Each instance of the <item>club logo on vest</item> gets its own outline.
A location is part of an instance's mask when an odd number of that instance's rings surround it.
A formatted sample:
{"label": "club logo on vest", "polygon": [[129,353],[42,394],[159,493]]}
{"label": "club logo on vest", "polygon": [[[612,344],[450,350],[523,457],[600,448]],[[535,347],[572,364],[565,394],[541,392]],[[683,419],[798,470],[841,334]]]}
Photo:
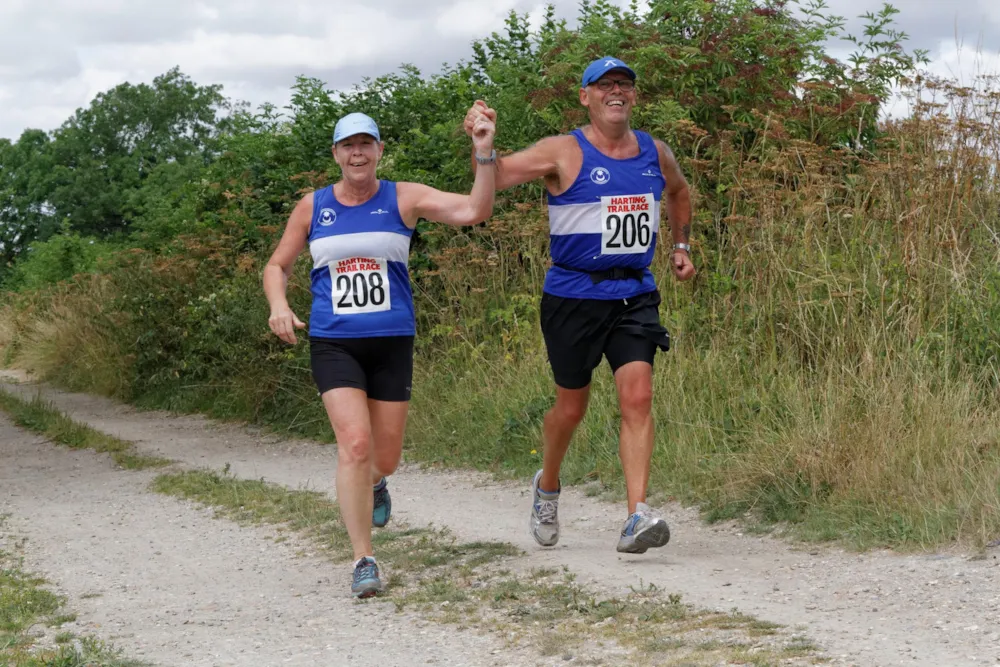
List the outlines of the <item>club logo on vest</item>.
{"label": "club logo on vest", "polygon": [[336,211],[330,208],[323,208],[320,212],[318,223],[322,226],[331,226],[336,220],[337,215]]}
{"label": "club logo on vest", "polygon": [[603,185],[609,182],[611,177],[610,171],[603,167],[596,167],[591,171],[590,176],[591,180],[596,184]]}

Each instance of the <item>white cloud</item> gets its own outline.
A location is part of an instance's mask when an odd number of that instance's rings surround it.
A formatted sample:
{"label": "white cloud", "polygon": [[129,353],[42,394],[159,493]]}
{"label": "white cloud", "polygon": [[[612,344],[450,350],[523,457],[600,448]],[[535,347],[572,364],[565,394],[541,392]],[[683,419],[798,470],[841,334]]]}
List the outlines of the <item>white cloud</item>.
{"label": "white cloud", "polygon": [[464,0],[441,8],[438,12],[432,28],[433,34],[446,37],[457,37],[471,40],[487,36],[501,24],[511,9],[515,8],[519,3],[515,0],[499,0],[495,2],[485,3],[474,0]]}
{"label": "white cloud", "polygon": [[[174,64],[197,79],[208,73],[233,72],[248,72],[268,68],[304,68],[311,67],[336,68],[349,66],[372,56],[385,48],[378,44],[368,43],[351,44],[344,40],[296,35],[267,35],[210,33],[199,30],[186,40],[161,44],[146,44],[133,46],[112,45],[88,49],[83,59],[87,69],[104,69],[128,63],[129,69],[145,77],[154,72],[160,72]],[[402,29],[387,45],[390,52],[402,52],[408,44]]]}
{"label": "white cloud", "polygon": [[964,44],[942,43],[937,57],[928,69],[932,72],[944,77],[955,78],[961,85],[970,85],[975,83],[977,77],[984,75],[995,75],[1000,73],[1000,51],[994,50],[988,50],[981,44]]}
{"label": "white cloud", "polygon": [[178,0],[173,3],[138,3],[125,0],[42,0],[37,5],[23,0],[0,0],[0,99],[4,100],[0,120],[0,136],[16,138],[25,127],[55,128],[99,93],[122,82],[145,83],[175,66],[201,84],[222,83],[226,95],[258,104],[267,101],[281,106],[287,102],[296,74],[317,76],[336,88],[348,88],[366,78],[394,71],[403,61],[416,64],[427,72],[436,71],[442,63],[470,57],[470,41],[501,29],[508,11],[540,8],[540,0],[502,0],[498,3],[444,0],[357,2],[310,0]]}
{"label": "white cloud", "polygon": [[[401,63],[413,63],[426,73],[437,72],[443,62],[453,63],[471,56],[470,42],[500,30],[510,9],[529,16],[533,26],[541,23],[546,0],[197,0],[0,0],[0,136],[15,138],[27,127],[54,129],[97,94],[123,82],[149,82],[175,65],[200,84],[222,83],[226,95],[258,104],[267,101],[279,106],[286,105],[296,74],[316,76],[335,89],[345,89],[362,80],[396,70]],[[898,17],[902,28],[912,35],[910,45],[934,48],[941,67],[965,67],[967,51],[948,52],[941,41],[952,39],[956,19],[978,40],[979,30],[994,41],[984,43],[986,51],[999,49],[1000,4],[992,0],[957,0],[949,5],[932,0],[906,0]],[[848,17],[882,6],[880,0],[828,0],[833,11]],[[558,17],[572,20],[577,14],[580,0],[554,0]],[[639,0],[639,12],[647,10],[649,0]],[[631,0],[615,0],[619,6],[628,7]]]}

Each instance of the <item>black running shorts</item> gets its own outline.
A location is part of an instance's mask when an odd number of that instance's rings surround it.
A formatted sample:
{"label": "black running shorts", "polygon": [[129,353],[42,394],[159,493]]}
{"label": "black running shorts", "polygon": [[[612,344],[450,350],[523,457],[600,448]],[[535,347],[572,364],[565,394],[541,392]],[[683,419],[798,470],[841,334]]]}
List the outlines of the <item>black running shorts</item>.
{"label": "black running shorts", "polygon": [[593,371],[606,356],[613,372],[625,364],[636,361],[644,361],[652,365],[657,348],[668,351],[670,342],[669,332],[660,324],[658,307],[661,299],[658,290],[626,299],[608,300],[565,298],[543,293],[540,310],[541,327],[556,384],[566,389],[580,389],[589,385]]}
{"label": "black running shorts", "polygon": [[314,380],[321,395],[334,388],[351,387],[365,391],[369,399],[396,402],[410,400],[413,369],[413,336],[377,337],[340,339],[324,338],[310,338],[311,366]]}

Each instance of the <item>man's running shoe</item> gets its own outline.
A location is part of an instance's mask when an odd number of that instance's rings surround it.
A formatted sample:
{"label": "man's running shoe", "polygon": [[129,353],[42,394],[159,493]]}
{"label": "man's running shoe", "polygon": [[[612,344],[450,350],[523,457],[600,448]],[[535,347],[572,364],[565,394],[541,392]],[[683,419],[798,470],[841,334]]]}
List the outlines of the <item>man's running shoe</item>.
{"label": "man's running shoe", "polygon": [[539,489],[538,484],[543,470],[539,470],[533,478],[532,487],[532,494],[533,500],[529,527],[532,535],[538,544],[545,546],[554,546],[559,540],[558,505],[559,491],[550,492]]}
{"label": "man's running shoe", "polygon": [[625,521],[617,547],[617,552],[630,553],[643,553],[650,548],[662,547],[667,544],[670,538],[669,528],[665,520],[653,515],[649,506],[644,503],[637,503],[636,511]]}

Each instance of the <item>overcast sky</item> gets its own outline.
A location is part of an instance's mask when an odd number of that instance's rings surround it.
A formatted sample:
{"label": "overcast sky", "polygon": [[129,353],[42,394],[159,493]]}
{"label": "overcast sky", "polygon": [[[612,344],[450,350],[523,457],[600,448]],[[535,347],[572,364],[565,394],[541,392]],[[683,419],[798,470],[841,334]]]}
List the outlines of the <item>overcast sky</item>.
{"label": "overcast sky", "polygon": [[[78,108],[87,105],[98,93],[124,81],[145,83],[176,65],[200,84],[221,83],[230,98],[284,105],[297,73],[319,77],[333,88],[346,89],[366,76],[376,76],[395,70],[403,61],[417,65],[426,75],[438,71],[443,62],[453,63],[471,56],[470,42],[503,27],[503,20],[511,9],[540,18],[546,3],[533,0],[93,0],[0,0],[0,137],[17,138],[25,128],[55,129]],[[910,35],[910,47],[931,50],[932,71],[968,78],[975,70],[1000,71],[1000,4],[997,0],[897,0],[899,27]],[[850,19],[881,7],[879,0],[826,0],[831,11]],[[578,0],[553,0],[558,16],[572,20],[577,15]]]}

